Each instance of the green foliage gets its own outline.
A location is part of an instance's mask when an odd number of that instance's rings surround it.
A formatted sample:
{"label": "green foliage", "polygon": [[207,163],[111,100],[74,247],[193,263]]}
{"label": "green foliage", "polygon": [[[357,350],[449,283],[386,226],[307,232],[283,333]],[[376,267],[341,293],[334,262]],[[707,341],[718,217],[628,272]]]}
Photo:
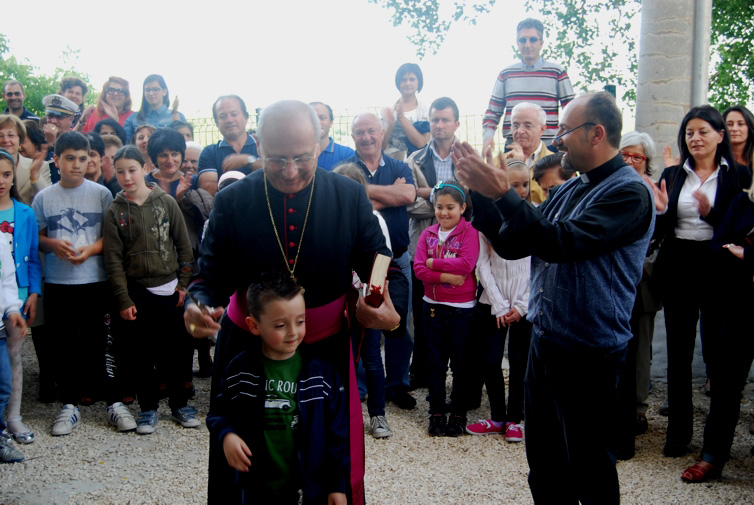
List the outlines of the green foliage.
{"label": "green foliage", "polygon": [[479,15],[488,13],[497,0],[476,1],[472,0],[455,0],[451,9],[441,9],[440,0],[368,0],[371,2],[391,12],[393,25],[410,27],[411,31],[407,38],[416,47],[417,55],[421,60],[428,52],[436,54],[443,42],[446,34],[453,23],[461,21],[474,25]]}
{"label": "green foliage", "polygon": [[[25,107],[40,117],[44,116],[44,108],[42,104],[42,97],[58,92],[60,79],[68,75],[76,75],[86,83],[89,88],[89,92],[86,96],[86,104],[92,104],[96,102],[97,94],[91,87],[89,75],[75,71],[75,62],[78,58],[79,51],[74,51],[67,47],[62,55],[64,68],[57,67],[52,76],[38,74],[38,68],[31,65],[28,60],[18,61],[15,56],[8,56],[10,49],[6,35],[0,34],[0,87],[6,80],[17,80],[23,84],[26,94]],[[8,105],[0,99],[0,113]]]}
{"label": "green foliage", "polygon": [[[538,13],[535,17],[542,21],[548,34],[543,56],[564,65],[568,70],[575,89],[582,91],[600,89],[607,84],[615,84],[624,102],[633,107],[636,97],[636,78],[638,71],[638,60],[635,42],[631,36],[632,24],[641,6],[640,0],[613,0],[609,2],[597,0],[562,0],[555,2],[544,0],[526,0],[527,11]],[[616,66],[615,61],[622,61],[621,55],[627,55],[626,62]],[[573,79],[579,73],[583,79]]]}
{"label": "green foliage", "polygon": [[[526,0],[526,8],[544,23],[548,35],[543,55],[565,66],[569,71],[575,88],[583,90],[601,88],[603,84],[616,84],[624,101],[632,108],[635,102],[636,77],[638,73],[638,43],[630,35],[631,26],[641,6],[641,0]],[[750,0],[713,0],[711,35],[711,64],[709,101],[721,110],[733,104],[754,104],[754,36],[754,2]],[[453,23],[460,20],[473,24],[480,15],[488,13],[496,1],[454,0],[452,16],[438,16],[439,0],[368,0],[391,11],[393,24],[411,27],[414,34],[408,38],[417,48],[417,54],[421,57],[429,51],[435,54],[444,41],[445,34]],[[616,64],[621,54],[628,55],[627,63]],[[582,80],[573,80],[577,72],[583,76]]]}
{"label": "green foliage", "polygon": [[751,82],[754,78],[754,53],[751,49],[754,42],[754,3],[750,0],[713,0],[711,39],[711,49],[713,69],[710,76],[710,85],[709,102],[722,111],[732,105],[754,105],[754,87]]}

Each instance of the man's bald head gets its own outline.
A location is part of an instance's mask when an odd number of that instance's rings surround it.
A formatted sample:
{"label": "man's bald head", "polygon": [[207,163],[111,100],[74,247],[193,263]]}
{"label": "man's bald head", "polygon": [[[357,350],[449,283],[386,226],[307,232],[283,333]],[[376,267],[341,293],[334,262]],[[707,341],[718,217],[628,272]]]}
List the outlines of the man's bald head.
{"label": "man's bald head", "polygon": [[295,100],[283,100],[274,103],[264,108],[261,112],[257,128],[256,136],[259,144],[264,144],[264,131],[265,123],[269,123],[280,119],[293,119],[299,121],[310,121],[314,131],[314,138],[316,143],[319,140],[321,132],[321,126],[316,113],[311,106],[303,102]]}

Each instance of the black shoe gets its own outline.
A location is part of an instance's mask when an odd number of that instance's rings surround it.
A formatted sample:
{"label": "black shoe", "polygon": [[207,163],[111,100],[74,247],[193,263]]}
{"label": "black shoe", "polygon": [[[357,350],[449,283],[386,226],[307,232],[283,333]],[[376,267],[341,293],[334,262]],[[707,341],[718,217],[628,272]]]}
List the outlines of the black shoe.
{"label": "black shoe", "polygon": [[624,447],[618,447],[615,453],[617,460],[626,461],[632,459],[635,455],[635,447],[627,445]]}
{"label": "black shoe", "polygon": [[668,417],[670,409],[668,401],[664,401],[661,405],[658,410],[658,413],[662,416]]}
{"label": "black shoe", "polygon": [[687,454],[688,450],[687,444],[679,444],[675,443],[667,442],[664,447],[663,452],[664,456],[671,458],[676,458],[684,456]]}
{"label": "black shoe", "polygon": [[648,431],[648,422],[645,414],[637,413],[636,421],[634,429],[634,432],[636,436],[644,434]]}
{"label": "black shoe", "polygon": [[406,410],[410,410],[416,408],[416,401],[406,390],[402,389],[397,389],[390,399],[391,402],[401,409]]}
{"label": "black shoe", "polygon": [[435,414],[430,416],[429,428],[428,431],[431,436],[441,436],[446,434],[447,422],[446,416],[443,414]]}
{"label": "black shoe", "polygon": [[451,414],[448,421],[446,430],[445,435],[451,437],[458,437],[464,433],[467,422],[466,416],[455,414]]}

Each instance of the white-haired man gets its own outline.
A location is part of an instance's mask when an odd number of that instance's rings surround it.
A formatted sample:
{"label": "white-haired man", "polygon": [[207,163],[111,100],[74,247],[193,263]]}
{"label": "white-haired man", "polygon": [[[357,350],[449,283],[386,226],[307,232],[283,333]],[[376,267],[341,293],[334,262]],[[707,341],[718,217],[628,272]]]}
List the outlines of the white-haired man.
{"label": "white-haired man", "polygon": [[[511,130],[514,142],[520,146],[524,156],[523,160],[529,170],[532,171],[535,163],[540,159],[552,153],[541,139],[546,129],[546,115],[544,111],[539,105],[528,102],[522,102],[513,107],[511,115]],[[532,179],[530,183],[532,202],[539,204],[546,198],[540,186]]]}

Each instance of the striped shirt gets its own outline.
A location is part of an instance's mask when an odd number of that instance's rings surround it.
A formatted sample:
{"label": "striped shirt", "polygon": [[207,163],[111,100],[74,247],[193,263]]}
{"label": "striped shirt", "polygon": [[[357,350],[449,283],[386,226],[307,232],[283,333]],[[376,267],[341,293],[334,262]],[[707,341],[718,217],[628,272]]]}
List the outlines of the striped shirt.
{"label": "striped shirt", "polygon": [[496,80],[486,113],[483,120],[484,134],[485,139],[492,137],[504,112],[503,134],[506,138],[511,136],[511,110],[517,104],[523,102],[530,102],[540,105],[545,112],[547,128],[542,137],[547,145],[558,129],[558,106],[564,106],[574,98],[574,92],[568,76],[564,68],[557,64],[541,59],[532,66],[527,66],[521,61],[502,70]]}

